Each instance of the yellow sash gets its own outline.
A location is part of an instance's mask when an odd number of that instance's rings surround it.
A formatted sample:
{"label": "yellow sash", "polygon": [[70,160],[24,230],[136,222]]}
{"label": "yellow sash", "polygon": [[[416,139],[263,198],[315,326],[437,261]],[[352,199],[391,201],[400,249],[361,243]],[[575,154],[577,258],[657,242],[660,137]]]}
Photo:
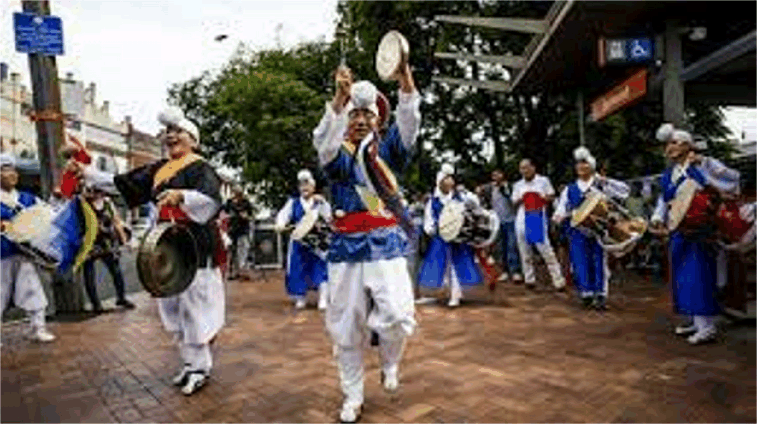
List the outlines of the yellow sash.
{"label": "yellow sash", "polygon": [[154,177],[154,183],[153,188],[156,188],[176,175],[180,171],[195,162],[203,159],[201,156],[194,153],[189,153],[177,159],[171,159],[164,164],[156,173]]}
{"label": "yellow sash", "polygon": [[[382,215],[381,212],[385,209],[384,202],[377,196],[369,191],[367,188],[360,185],[355,185],[356,192],[357,192],[367,210],[373,215]],[[344,142],[343,146],[353,157],[355,153],[356,148],[351,142]],[[381,162],[380,157],[379,160]]]}

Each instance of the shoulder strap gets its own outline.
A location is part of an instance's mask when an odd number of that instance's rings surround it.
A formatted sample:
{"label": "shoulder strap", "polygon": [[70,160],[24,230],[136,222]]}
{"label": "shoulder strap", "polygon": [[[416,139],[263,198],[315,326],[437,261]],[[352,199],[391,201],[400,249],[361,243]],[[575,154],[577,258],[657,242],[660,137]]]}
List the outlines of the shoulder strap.
{"label": "shoulder strap", "polygon": [[190,153],[181,157],[181,158],[169,160],[160,167],[153,178],[153,188],[157,188],[162,184],[174,177],[179,172],[195,162],[204,160],[202,157],[194,153]]}

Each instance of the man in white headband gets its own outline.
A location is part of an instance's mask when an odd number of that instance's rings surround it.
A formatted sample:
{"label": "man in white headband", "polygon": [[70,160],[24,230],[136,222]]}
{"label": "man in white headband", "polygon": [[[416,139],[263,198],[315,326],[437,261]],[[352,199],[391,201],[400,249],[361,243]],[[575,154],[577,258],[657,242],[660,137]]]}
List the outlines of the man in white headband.
{"label": "man in white headband", "polygon": [[221,261],[221,234],[214,221],[222,205],[220,191],[221,181],[214,169],[205,159],[196,153],[199,149],[200,135],[196,125],[186,118],[181,110],[172,106],[159,114],[158,119],[165,127],[162,139],[170,157],[116,176],[101,173],[91,167],[82,169],[82,165],[69,161],[69,167],[81,174],[87,183],[97,188],[116,187],[131,208],[148,203],[156,203],[160,222],[182,222],[192,232],[197,243],[198,257],[198,269],[190,286],[178,295],[157,299],[159,312],[166,330],[172,333],[177,341],[181,360],[180,371],[172,382],[186,395],[192,395],[207,382],[213,363],[209,344],[225,322],[225,300],[223,279],[220,269]]}
{"label": "man in white headband", "polygon": [[[315,290],[319,292],[318,308],[323,311],[328,307],[328,282],[327,265],[320,252],[299,241],[289,239],[285,284],[287,293],[295,303],[295,309],[303,309],[306,305],[306,295],[309,290]],[[322,196],[315,193],[316,183],[310,170],[302,169],[297,176],[300,195],[291,197],[277,215],[276,220],[276,231],[284,231],[289,224],[297,225],[307,213],[312,211],[318,213],[321,219],[327,223],[331,222],[331,206]]]}
{"label": "man in white headband", "polygon": [[[695,152],[695,144],[689,132],[674,129],[671,124],[663,124],[657,132],[657,139],[665,143],[665,155],[673,164],[663,174],[660,179],[662,193],[658,200],[651,222],[656,233],[669,235],[672,286],[675,311],[686,319],[674,330],[677,335],[688,335],[688,342],[694,345],[713,340],[717,333],[715,321],[720,311],[717,299],[717,267],[713,246],[708,239],[709,204],[713,202],[710,192],[715,191],[722,196],[737,195],[739,191],[739,172],[728,168],[716,159],[703,156]],[[667,228],[663,228],[663,223],[667,224]]]}
{"label": "man in white headband", "polygon": [[[19,247],[3,234],[0,238],[0,271],[1,275],[0,288],[2,300],[2,313],[7,308],[12,297],[15,305],[26,311],[30,319],[30,329],[28,336],[36,341],[49,342],[54,340],[55,336],[47,330],[45,320],[45,309],[48,303],[39,276],[33,263],[19,251]],[[18,176],[14,158],[6,154],[0,154],[0,227],[4,234],[12,225],[12,219],[21,211],[38,203],[39,199],[31,193],[16,190]]]}
{"label": "man in white headband", "polygon": [[363,346],[368,337],[366,329],[378,335],[382,381],[385,391],[395,391],[398,387],[398,372],[405,338],[413,333],[415,327],[413,290],[407,267],[408,238],[404,230],[413,225],[409,215],[404,219],[395,175],[401,175],[410,161],[420,124],[420,99],[409,67],[406,63],[398,72],[399,92],[395,123],[382,134],[389,110],[387,101],[369,81],[354,82],[349,68],[341,67],[336,72],[336,93],[333,101],[326,105],[324,116],[313,134],[320,164],[331,183],[335,215],[335,232],[332,236],[328,259],[330,301],[326,312],[326,325],[334,342],[344,400],[340,415],[342,422],[354,422],[359,418],[364,398]]}
{"label": "man in white headband", "polygon": [[[609,270],[606,253],[596,238],[588,236],[574,227],[568,227],[567,231],[570,247],[570,256],[576,289],[584,307],[593,307],[599,310],[606,310],[606,301],[608,294]],[[562,192],[553,218],[555,222],[560,223],[570,216],[585,201],[587,193],[591,190],[597,190],[611,197],[624,200],[629,195],[630,189],[626,183],[604,177],[596,173],[596,161],[587,148],[580,147],[574,150],[575,167],[577,176],[576,181],[567,186]]]}

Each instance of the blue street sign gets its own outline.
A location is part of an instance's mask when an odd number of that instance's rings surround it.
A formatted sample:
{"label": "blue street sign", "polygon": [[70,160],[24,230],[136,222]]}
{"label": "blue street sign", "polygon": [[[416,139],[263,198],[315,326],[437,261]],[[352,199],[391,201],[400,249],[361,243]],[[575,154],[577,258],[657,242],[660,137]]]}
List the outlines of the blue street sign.
{"label": "blue street sign", "polygon": [[642,63],[651,61],[654,57],[654,44],[651,38],[645,37],[637,38],[613,39],[607,39],[604,54],[607,63],[624,64]]}
{"label": "blue street sign", "polygon": [[14,13],[14,27],[16,51],[22,53],[36,53],[46,55],[60,55],[64,54],[63,41],[62,20],[58,17],[52,16],[38,16],[33,14],[23,13]]}

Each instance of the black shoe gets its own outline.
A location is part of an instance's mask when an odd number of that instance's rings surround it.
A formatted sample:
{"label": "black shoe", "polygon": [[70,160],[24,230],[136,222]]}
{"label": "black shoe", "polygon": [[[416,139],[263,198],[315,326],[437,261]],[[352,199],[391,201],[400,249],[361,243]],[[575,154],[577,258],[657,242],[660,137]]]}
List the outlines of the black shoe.
{"label": "black shoe", "polygon": [[374,346],[379,346],[379,336],[377,332],[373,332],[372,330],[371,335],[370,345],[376,347]]}
{"label": "black shoe", "polygon": [[600,295],[596,297],[593,303],[594,308],[597,310],[602,311],[606,311],[607,309],[605,296]]}
{"label": "black shoe", "polygon": [[116,302],[116,305],[122,307],[126,309],[134,309],[135,307],[135,305],[133,303],[126,299],[121,299]]}
{"label": "black shoe", "polygon": [[589,308],[593,305],[594,299],[593,299],[590,297],[585,297],[581,299],[582,305],[583,307],[588,309]]}
{"label": "black shoe", "polygon": [[537,288],[535,283],[526,283],[525,285],[527,289],[531,290],[532,291],[536,291]]}
{"label": "black shoe", "polygon": [[93,305],[92,312],[95,314],[101,314],[105,312],[102,306],[100,305],[95,305],[94,307]]}

